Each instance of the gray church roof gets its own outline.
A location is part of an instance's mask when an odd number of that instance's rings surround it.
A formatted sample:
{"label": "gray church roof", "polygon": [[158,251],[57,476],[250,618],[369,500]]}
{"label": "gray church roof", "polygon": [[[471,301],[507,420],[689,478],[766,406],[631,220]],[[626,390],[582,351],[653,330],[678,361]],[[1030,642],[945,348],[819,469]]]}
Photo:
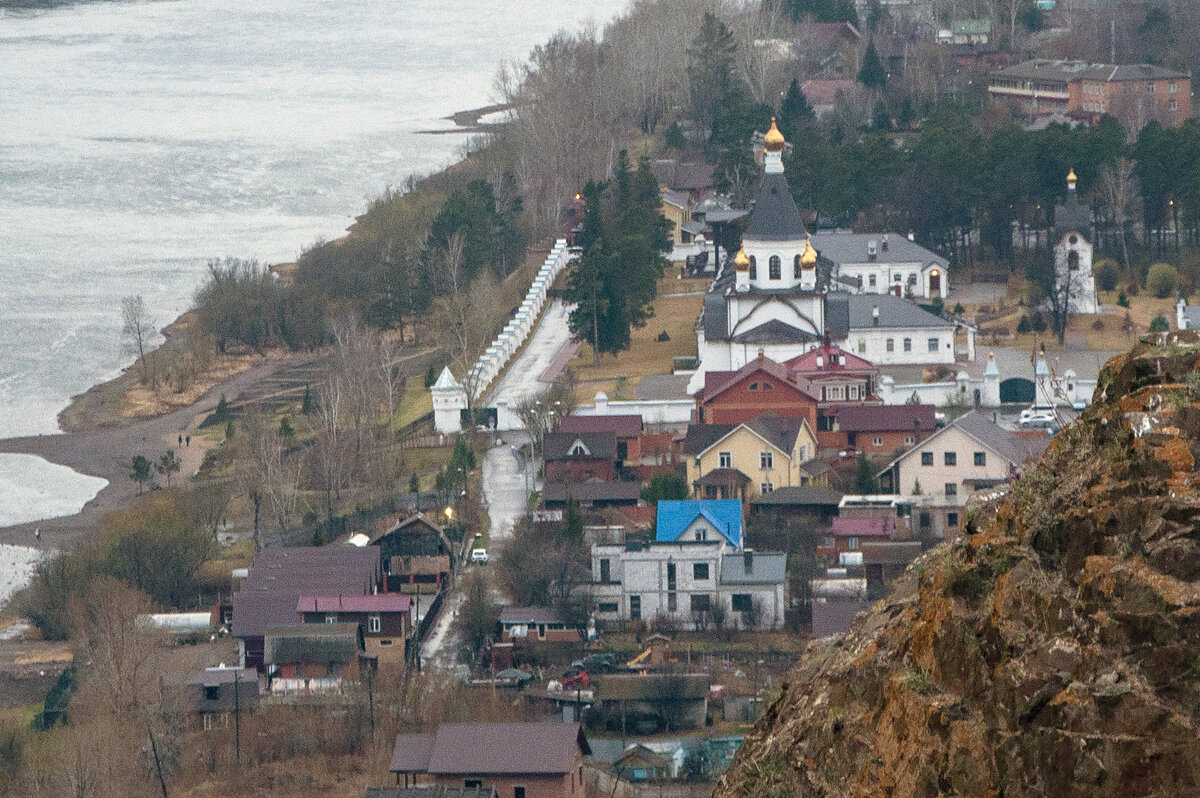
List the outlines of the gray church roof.
{"label": "gray church roof", "polygon": [[738,334],[732,338],[733,342],[741,344],[772,344],[805,343],[819,340],[819,336],[799,329],[777,319],[772,319],[764,323]]}
{"label": "gray church roof", "polygon": [[796,240],[805,238],[807,234],[802,216],[792,196],[785,175],[781,173],[766,173],[761,180],[754,205],[751,211],[744,235],[747,239],[767,241]]}
{"label": "gray church roof", "polygon": [[1054,214],[1055,229],[1060,233],[1071,232],[1079,232],[1086,236],[1091,227],[1091,208],[1079,202],[1078,193],[1074,190],[1069,190],[1066,204],[1056,206]]}
{"label": "gray church roof", "polygon": [[[923,328],[936,329],[953,328],[955,323],[930,313],[911,302],[891,294],[869,295],[837,293],[828,294],[826,300],[826,324],[833,339],[845,339],[851,330],[875,327],[886,328]],[[876,306],[879,310],[879,324],[875,324],[873,310]]]}

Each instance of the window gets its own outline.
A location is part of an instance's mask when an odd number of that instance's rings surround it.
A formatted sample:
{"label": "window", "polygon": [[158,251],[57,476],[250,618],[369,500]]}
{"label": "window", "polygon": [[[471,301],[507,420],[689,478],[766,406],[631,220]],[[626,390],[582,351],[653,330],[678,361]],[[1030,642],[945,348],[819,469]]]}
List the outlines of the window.
{"label": "window", "polygon": [[851,400],[855,400],[859,398],[859,386],[853,385],[848,387],[848,398]]}
{"label": "window", "polygon": [[602,602],[597,605],[598,612],[603,613],[618,613],[618,604],[615,602]]}
{"label": "window", "polygon": [[874,289],[877,285],[877,275],[871,274],[868,278],[868,286]]}
{"label": "window", "polygon": [[1177,102],[1174,98],[1169,101],[1169,108],[1172,112],[1177,110]]}
{"label": "window", "polygon": [[781,261],[780,257],[776,255],[772,255],[769,259],[769,280],[781,280]]}
{"label": "window", "polygon": [[921,466],[934,466],[934,456],[932,452],[921,452]]}
{"label": "window", "polygon": [[931,525],[931,517],[930,512],[924,511],[919,514],[919,524],[921,528],[929,528]]}
{"label": "window", "polygon": [[381,615],[370,615],[368,618],[368,631],[372,633],[377,633],[381,631]]}
{"label": "window", "polygon": [[827,536],[822,536],[821,545],[822,548],[833,548],[835,545],[835,541],[833,536]]}
{"label": "window", "polygon": [[204,699],[210,701],[214,701],[219,699],[219,685],[204,685]]}
{"label": "window", "polygon": [[959,523],[959,514],[956,512],[949,512],[947,515],[947,525],[950,527],[958,527]]}
{"label": "window", "polygon": [[667,604],[667,609],[669,613],[675,613],[677,610],[677,593],[673,592],[669,592],[667,596],[668,601]]}
{"label": "window", "polygon": [[752,608],[752,599],[750,594],[733,594],[731,598],[731,605],[733,610],[739,612],[749,612]]}
{"label": "window", "polygon": [[1154,93],[1155,89],[1155,82],[1148,82],[1146,89],[1148,93]]}
{"label": "window", "polygon": [[807,444],[803,444],[798,448],[797,453],[798,461],[802,463],[807,461],[809,458],[808,453]]}
{"label": "window", "polygon": [[762,451],[760,454],[760,469],[765,470],[769,470],[773,468],[773,453],[770,451]]}
{"label": "window", "polygon": [[676,591],[676,573],[677,569],[675,563],[669,562],[667,565],[667,587],[668,591]]}
{"label": "window", "polygon": [[801,276],[801,257],[798,253],[794,258],[793,262],[794,270],[794,278],[798,280]]}
{"label": "window", "polygon": [[974,452],[974,466],[986,466],[986,452]]}
{"label": "window", "polygon": [[858,536],[850,536],[847,540],[847,545],[849,550],[856,550],[860,548],[860,540]]}
{"label": "window", "polygon": [[[1079,269],[1079,253],[1073,250],[1068,253],[1067,259],[1068,265],[1068,270],[1075,271]],[[1071,237],[1075,239],[1075,236]]]}
{"label": "window", "polygon": [[877,447],[882,445],[882,436],[875,436],[872,441],[873,445]]}
{"label": "window", "polygon": [[513,798],[526,798],[526,790],[525,786],[520,785],[516,785],[513,789]]}
{"label": "window", "polygon": [[708,563],[693,563],[693,579],[697,581],[709,580],[709,572],[710,568]]}
{"label": "window", "polygon": [[380,639],[378,643],[382,646],[389,646],[393,644],[393,639]]}
{"label": "window", "polygon": [[857,340],[857,349],[858,353],[862,354],[866,354],[866,340],[861,338]]}
{"label": "window", "polygon": [[761,482],[760,485],[760,494],[767,494],[773,491],[774,487],[772,482]]}
{"label": "window", "polygon": [[1178,89],[1177,83],[1172,81],[1168,85],[1168,93],[1172,94],[1177,93]]}
{"label": "window", "polygon": [[894,344],[894,340],[889,337],[886,341],[886,348],[885,346],[887,352],[895,352]]}
{"label": "window", "polygon": [[732,452],[728,451],[723,451],[718,453],[718,467],[727,469],[732,467]]}
{"label": "window", "polygon": [[468,779],[464,781],[464,788],[469,789],[482,789],[482,781],[477,779]]}
{"label": "window", "polygon": [[325,618],[325,624],[334,624],[338,622],[338,613],[326,613]]}
{"label": "window", "polygon": [[927,346],[928,352],[937,352],[939,349],[939,339],[935,337],[930,337],[927,342]]}
{"label": "window", "polygon": [[764,382],[762,385],[763,390],[769,391],[773,389],[773,384],[769,382]]}
{"label": "window", "polygon": [[750,264],[750,273],[749,275],[751,280],[757,280],[756,256],[749,256]]}
{"label": "window", "polygon": [[631,620],[641,620],[641,604],[640,595],[632,595],[629,599],[629,615]]}
{"label": "window", "polygon": [[946,497],[953,497],[957,496],[957,483],[951,483],[944,483],[944,490]]}
{"label": "window", "polygon": [[956,466],[956,452],[944,452],[944,465],[949,466]]}
{"label": "window", "polygon": [[907,337],[903,339],[903,352],[912,352],[912,339]]}
{"label": "window", "polygon": [[822,390],[825,390],[827,398],[832,401],[842,400],[844,397],[844,388],[841,386],[834,386]]}
{"label": "window", "polygon": [[708,530],[704,527],[700,527],[695,531],[694,536],[694,540],[702,542],[707,540],[707,534]]}
{"label": "window", "polygon": [[905,445],[910,445],[908,446],[914,445],[915,441],[915,437],[910,435],[905,437],[904,441]]}
{"label": "window", "polygon": [[609,558],[603,558],[599,560],[599,581],[602,583],[609,583],[611,580],[611,564]]}
{"label": "window", "polygon": [[711,608],[711,597],[705,593],[701,595],[692,595],[690,598],[690,608],[692,613],[708,612]]}

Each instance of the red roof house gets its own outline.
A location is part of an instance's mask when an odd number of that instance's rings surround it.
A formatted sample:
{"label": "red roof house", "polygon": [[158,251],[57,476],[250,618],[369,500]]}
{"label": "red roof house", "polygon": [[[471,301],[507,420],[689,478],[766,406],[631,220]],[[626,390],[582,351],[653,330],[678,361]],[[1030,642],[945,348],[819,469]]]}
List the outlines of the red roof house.
{"label": "red roof house", "polygon": [[760,355],[737,371],[706,371],[704,388],[696,394],[696,420],[702,424],[742,424],[769,412],[784,418],[806,418],[812,428],[816,430],[818,401],[798,384],[796,375],[785,365]]}

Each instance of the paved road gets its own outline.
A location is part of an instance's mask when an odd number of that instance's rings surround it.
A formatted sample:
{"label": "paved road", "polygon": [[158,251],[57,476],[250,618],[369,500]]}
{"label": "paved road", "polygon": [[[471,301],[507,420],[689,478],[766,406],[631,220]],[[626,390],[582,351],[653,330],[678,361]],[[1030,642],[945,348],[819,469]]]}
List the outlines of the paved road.
{"label": "paved road", "polygon": [[536,466],[527,463],[517,448],[529,440],[525,433],[506,433],[499,444],[490,449],[484,457],[482,479],[485,506],[488,511],[490,524],[489,545],[495,547],[511,538],[516,521],[526,512],[529,492],[535,488]]}
{"label": "paved road", "polygon": [[488,399],[486,405],[493,406],[500,399],[506,400],[511,406],[547,387],[538,378],[550,367],[556,356],[571,337],[568,325],[568,316],[573,305],[568,305],[559,300],[554,300],[545,310],[537,326],[523,350],[514,362],[509,365],[506,372]]}

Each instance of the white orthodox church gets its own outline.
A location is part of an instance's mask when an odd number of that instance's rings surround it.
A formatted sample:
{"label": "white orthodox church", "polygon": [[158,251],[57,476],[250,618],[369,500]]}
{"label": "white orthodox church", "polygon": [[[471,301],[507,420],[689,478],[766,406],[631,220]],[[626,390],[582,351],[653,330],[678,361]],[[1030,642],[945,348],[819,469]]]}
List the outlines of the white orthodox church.
{"label": "white orthodox church", "polygon": [[1072,168],[1067,177],[1068,192],[1065,204],[1056,206],[1054,216],[1056,233],[1059,239],[1054,249],[1056,285],[1058,294],[1067,304],[1069,313],[1094,314],[1100,311],[1092,268],[1092,247],[1087,236],[1091,223],[1091,214],[1089,209],[1079,201],[1076,191],[1077,178]]}
{"label": "white orthodox church", "polygon": [[[954,363],[956,322],[931,314],[893,293],[848,291],[837,280],[835,261],[820,258],[793,198],[784,173],[782,155],[786,142],[774,122],[764,138],[764,173],[743,235],[742,248],[733,259],[733,270],[725,269],[707,294],[696,330],[700,364],[693,385],[702,385],[704,371],[734,371],[761,354],[780,363],[818,346],[826,332],[848,350],[880,365],[942,363]],[[973,360],[973,330],[968,327],[969,355]],[[944,286],[944,264],[934,263],[931,269],[940,269]],[[935,282],[933,293],[940,295],[941,287]]]}

